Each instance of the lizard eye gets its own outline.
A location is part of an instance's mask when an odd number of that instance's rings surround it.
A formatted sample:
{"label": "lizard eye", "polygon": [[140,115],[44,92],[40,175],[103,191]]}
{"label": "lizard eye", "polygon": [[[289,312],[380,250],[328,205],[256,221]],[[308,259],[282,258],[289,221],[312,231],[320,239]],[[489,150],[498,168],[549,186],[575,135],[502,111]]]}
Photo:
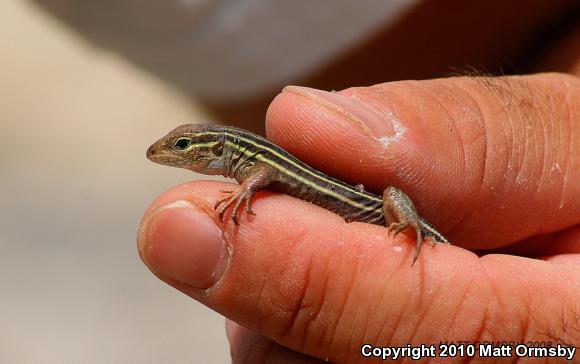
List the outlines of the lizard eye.
{"label": "lizard eye", "polygon": [[175,150],[180,150],[180,151],[184,150],[190,146],[191,144],[191,139],[187,138],[179,138],[174,142],[173,146]]}

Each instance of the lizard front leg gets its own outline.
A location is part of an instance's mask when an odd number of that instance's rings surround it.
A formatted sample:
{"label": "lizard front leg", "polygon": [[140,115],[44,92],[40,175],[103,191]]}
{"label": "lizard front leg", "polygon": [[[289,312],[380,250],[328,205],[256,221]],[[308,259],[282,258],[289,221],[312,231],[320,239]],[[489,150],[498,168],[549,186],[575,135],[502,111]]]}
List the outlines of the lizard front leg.
{"label": "lizard front leg", "polygon": [[231,217],[235,224],[239,226],[239,222],[237,216],[238,211],[242,204],[245,203],[245,209],[248,214],[255,215],[251,208],[251,200],[256,192],[267,187],[278,179],[278,171],[271,166],[266,164],[256,164],[244,172],[247,176],[242,183],[240,189],[236,191],[223,191],[231,194],[217,201],[214,207],[217,210],[220,221],[224,222],[224,216],[229,207],[233,206]]}

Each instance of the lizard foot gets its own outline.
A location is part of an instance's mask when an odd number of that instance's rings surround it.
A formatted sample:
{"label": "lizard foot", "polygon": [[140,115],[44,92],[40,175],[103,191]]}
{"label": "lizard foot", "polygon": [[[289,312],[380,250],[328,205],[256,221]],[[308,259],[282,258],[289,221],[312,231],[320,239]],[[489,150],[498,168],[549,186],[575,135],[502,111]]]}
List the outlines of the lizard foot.
{"label": "lizard foot", "polygon": [[254,192],[248,189],[243,188],[237,191],[221,191],[231,194],[228,196],[220,199],[215,203],[214,209],[217,210],[220,221],[224,223],[224,216],[227,210],[233,205],[231,216],[233,221],[236,225],[240,225],[237,216],[237,215],[242,203],[245,202],[245,209],[247,213],[251,215],[256,215],[251,208],[251,200],[254,194]]}

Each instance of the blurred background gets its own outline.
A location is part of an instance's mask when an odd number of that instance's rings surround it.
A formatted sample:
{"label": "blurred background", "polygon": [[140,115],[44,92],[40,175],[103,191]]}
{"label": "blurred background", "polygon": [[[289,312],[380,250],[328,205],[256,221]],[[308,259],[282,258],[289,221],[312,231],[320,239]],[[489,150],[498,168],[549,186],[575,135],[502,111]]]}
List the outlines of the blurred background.
{"label": "blurred background", "polygon": [[0,174],[0,363],[226,363],[229,357],[224,331],[224,319],[156,279],[139,260],[135,240],[137,227],[144,210],[156,196],[173,185],[192,179],[191,175],[172,168],[159,168],[145,159],[145,151],[148,145],[176,124],[209,118],[192,100],[112,53],[98,50],[75,35],[60,22],[29,2],[17,0],[0,2]]}
{"label": "blurred background", "polygon": [[229,351],[224,332],[224,318],[157,280],[139,260],[134,237],[143,211],[155,197],[175,184],[205,177],[153,164],[145,159],[145,148],[170,129],[185,122],[215,121],[263,132],[263,120],[268,104],[284,85],[292,83],[330,90],[395,80],[439,77],[472,67],[494,73],[520,73],[549,70],[580,74],[577,0],[486,2],[451,0],[349,1],[289,2],[202,0],[136,1],[44,0],[7,0],[0,3],[0,359],[0,363],[229,363]]}

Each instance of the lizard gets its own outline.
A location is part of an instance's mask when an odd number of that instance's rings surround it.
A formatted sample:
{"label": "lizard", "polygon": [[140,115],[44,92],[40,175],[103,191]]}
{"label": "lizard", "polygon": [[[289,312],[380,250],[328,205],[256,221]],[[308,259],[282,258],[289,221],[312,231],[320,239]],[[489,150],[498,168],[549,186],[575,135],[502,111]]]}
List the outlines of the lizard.
{"label": "lizard", "polygon": [[412,200],[400,189],[394,186],[388,186],[380,196],[364,190],[363,184],[354,186],[329,176],[311,167],[275,144],[260,136],[240,128],[210,124],[186,124],[176,128],[150,146],[146,154],[147,158],[159,164],[182,168],[206,175],[219,175],[234,179],[242,186],[237,190],[222,190],[227,196],[218,200],[214,207],[222,224],[227,210],[232,207],[231,218],[235,224],[239,225],[238,214],[242,204],[248,214],[255,215],[251,207],[251,201],[257,191],[266,189],[300,198],[338,214],[348,222],[356,221],[385,226],[396,235],[406,229],[413,229],[416,239],[416,246],[413,258],[413,265],[418,258],[424,238],[430,238],[436,243],[450,244],[448,240],[430,224],[418,214]]}

